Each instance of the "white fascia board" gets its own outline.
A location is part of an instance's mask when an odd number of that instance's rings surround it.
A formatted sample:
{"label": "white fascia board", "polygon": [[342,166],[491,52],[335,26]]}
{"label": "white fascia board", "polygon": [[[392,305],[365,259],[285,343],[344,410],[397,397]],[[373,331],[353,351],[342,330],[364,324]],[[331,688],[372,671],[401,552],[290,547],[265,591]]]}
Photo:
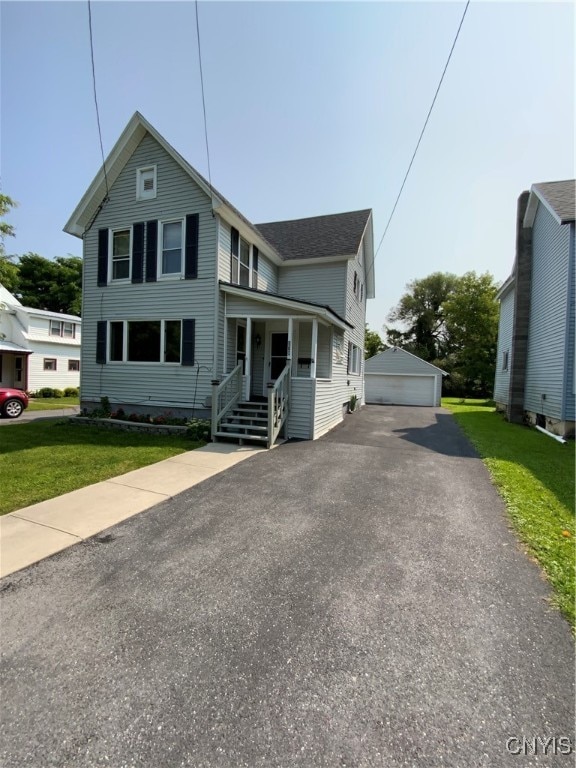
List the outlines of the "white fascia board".
{"label": "white fascia board", "polygon": [[364,254],[364,265],[366,284],[366,298],[371,299],[375,298],[375,258],[374,249],[373,220],[372,211],[371,211],[364,230],[363,237],[365,243]]}
{"label": "white fascia board", "polygon": [[506,280],[498,290],[496,296],[495,295],[496,300],[501,301],[509,291],[513,287],[515,283],[515,273],[512,273]]}
{"label": "white fascia board", "polygon": [[295,266],[302,266],[323,264],[349,261],[355,259],[356,254],[350,254],[346,255],[338,255],[321,257],[298,259],[287,259],[282,261],[282,266],[286,267]]}
{"label": "white fascia board", "polygon": [[558,224],[562,224],[561,218],[542,194],[533,186],[531,189],[523,224],[524,228],[531,228],[533,225],[538,206],[541,202],[554,218]]}
{"label": "white fascia board", "polygon": [[222,205],[222,201],[218,195],[195,170],[155,129],[139,112],[135,112],[124,130],[105,160],[106,176],[102,167],[98,172],[63,229],[65,232],[80,237],[84,234],[85,226],[96,211],[106,195],[106,178],[107,176],[108,188],[112,186],[146,133],[150,134],[163,148],[185,171],[212,200],[215,210]]}
{"label": "white fascia board", "polygon": [[221,290],[227,294],[239,296],[248,300],[259,302],[296,310],[323,318],[331,325],[334,325],[345,331],[351,327],[337,318],[325,308],[308,305],[304,305],[296,300],[292,300],[269,295],[256,294],[251,291],[247,292],[241,288],[227,285],[220,285]]}

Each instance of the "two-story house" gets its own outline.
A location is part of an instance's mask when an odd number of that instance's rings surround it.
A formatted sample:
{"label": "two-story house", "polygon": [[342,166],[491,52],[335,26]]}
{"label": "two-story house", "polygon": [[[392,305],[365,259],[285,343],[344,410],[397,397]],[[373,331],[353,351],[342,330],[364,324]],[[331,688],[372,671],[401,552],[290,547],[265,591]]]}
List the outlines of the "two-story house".
{"label": "two-story house", "polygon": [[105,395],[114,407],[146,413],[167,412],[212,418],[214,439],[227,434],[273,442],[280,425],[290,437],[316,439],[340,421],[353,395],[363,403],[363,359],[366,300],[374,295],[372,213],[368,210],[256,225],[252,224],[171,147],[139,113],[134,114],[105,162],[106,174],[99,172],[65,226],[65,231],[84,239],[82,406],[91,408]]}
{"label": "two-story house", "polygon": [[569,180],[535,184],[518,199],[516,230],[516,257],[512,273],[499,290],[500,313],[497,360],[494,394],[497,409],[503,411],[511,422],[529,422],[561,436],[573,436],[576,413],[575,323],[576,309],[575,285],[576,253],[575,245],[576,181]]}
{"label": "two-story house", "polygon": [[81,317],[23,306],[16,297],[0,284],[0,386],[35,391],[45,387],[64,390],[69,387],[78,388],[80,381]]}

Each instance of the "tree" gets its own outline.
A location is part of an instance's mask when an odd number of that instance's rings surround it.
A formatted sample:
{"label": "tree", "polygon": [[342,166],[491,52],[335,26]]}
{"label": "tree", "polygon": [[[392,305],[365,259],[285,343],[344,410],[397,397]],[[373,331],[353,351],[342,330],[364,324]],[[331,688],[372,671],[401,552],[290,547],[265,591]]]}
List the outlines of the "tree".
{"label": "tree", "polygon": [[7,236],[14,236],[15,234],[13,226],[4,221],[4,217],[11,209],[17,205],[15,201],[7,195],[0,194],[0,282],[8,290],[13,293],[16,288],[18,272],[17,266],[13,262],[14,257],[6,255],[4,241]]}
{"label": "tree", "polygon": [[458,279],[454,274],[436,272],[424,278],[413,281],[407,285],[407,291],[401,298],[399,304],[387,315],[390,322],[400,322],[408,328],[404,331],[386,327],[388,341],[395,346],[400,346],[428,361],[432,361],[444,357],[449,351],[444,312],[444,303],[456,286]]}
{"label": "tree", "polygon": [[82,260],[77,256],[59,257],[52,261],[34,253],[27,253],[20,257],[18,267],[18,290],[21,302],[26,306],[57,312],[80,315],[81,310],[82,280]]}
{"label": "tree", "polygon": [[372,357],[385,349],[386,347],[380,335],[375,331],[370,330],[366,323],[365,338],[365,359]]}
{"label": "tree", "polygon": [[487,396],[491,394],[494,379],[498,323],[497,286],[489,273],[478,275],[474,272],[469,272],[460,277],[449,273],[436,273],[408,284],[407,290],[396,307],[389,313],[388,320],[401,322],[407,327],[405,331],[390,327],[386,328],[388,342],[406,349],[452,374],[444,386],[457,395]]}

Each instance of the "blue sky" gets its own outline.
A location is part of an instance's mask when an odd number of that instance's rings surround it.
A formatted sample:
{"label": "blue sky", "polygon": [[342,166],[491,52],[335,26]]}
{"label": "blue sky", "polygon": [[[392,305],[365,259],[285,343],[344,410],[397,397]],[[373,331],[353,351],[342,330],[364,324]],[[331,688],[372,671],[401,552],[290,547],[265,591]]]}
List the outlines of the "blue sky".
{"label": "blue sky", "polygon": [[[372,207],[376,239],[380,240],[435,90],[465,3],[319,2],[203,2],[199,7],[212,177],[213,184],[254,223]],[[531,183],[574,177],[574,7],[568,3],[497,3],[472,1],[453,58],[402,198],[376,263],[376,298],[368,303],[369,327],[379,331],[410,280],[438,271],[490,271],[499,282],[507,277],[513,262],[516,199]],[[1,189],[20,203],[9,219],[18,235],[7,243],[8,253],[36,252],[51,258],[69,253],[81,255],[82,242],[61,229],[101,165],[92,87],[86,2],[1,2]],[[107,154],[135,110],[139,110],[192,165],[207,176],[193,2],[133,2],[92,2],[96,73],[104,147]]]}

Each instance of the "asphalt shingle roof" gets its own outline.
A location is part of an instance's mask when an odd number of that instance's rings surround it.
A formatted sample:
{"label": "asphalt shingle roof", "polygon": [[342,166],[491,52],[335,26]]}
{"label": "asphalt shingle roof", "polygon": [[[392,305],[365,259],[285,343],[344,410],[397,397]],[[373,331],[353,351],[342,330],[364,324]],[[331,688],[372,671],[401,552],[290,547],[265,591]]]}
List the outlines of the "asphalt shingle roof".
{"label": "asphalt shingle roof", "polygon": [[563,181],[558,181],[533,184],[532,189],[536,191],[538,195],[545,199],[548,204],[553,209],[560,219],[562,224],[575,221],[576,197],[576,180],[567,180]]}
{"label": "asphalt shingle roof", "polygon": [[355,254],[358,250],[362,236],[371,212],[369,208],[357,211],[308,218],[257,224],[256,228],[263,236],[280,254],[286,260],[314,258]]}

